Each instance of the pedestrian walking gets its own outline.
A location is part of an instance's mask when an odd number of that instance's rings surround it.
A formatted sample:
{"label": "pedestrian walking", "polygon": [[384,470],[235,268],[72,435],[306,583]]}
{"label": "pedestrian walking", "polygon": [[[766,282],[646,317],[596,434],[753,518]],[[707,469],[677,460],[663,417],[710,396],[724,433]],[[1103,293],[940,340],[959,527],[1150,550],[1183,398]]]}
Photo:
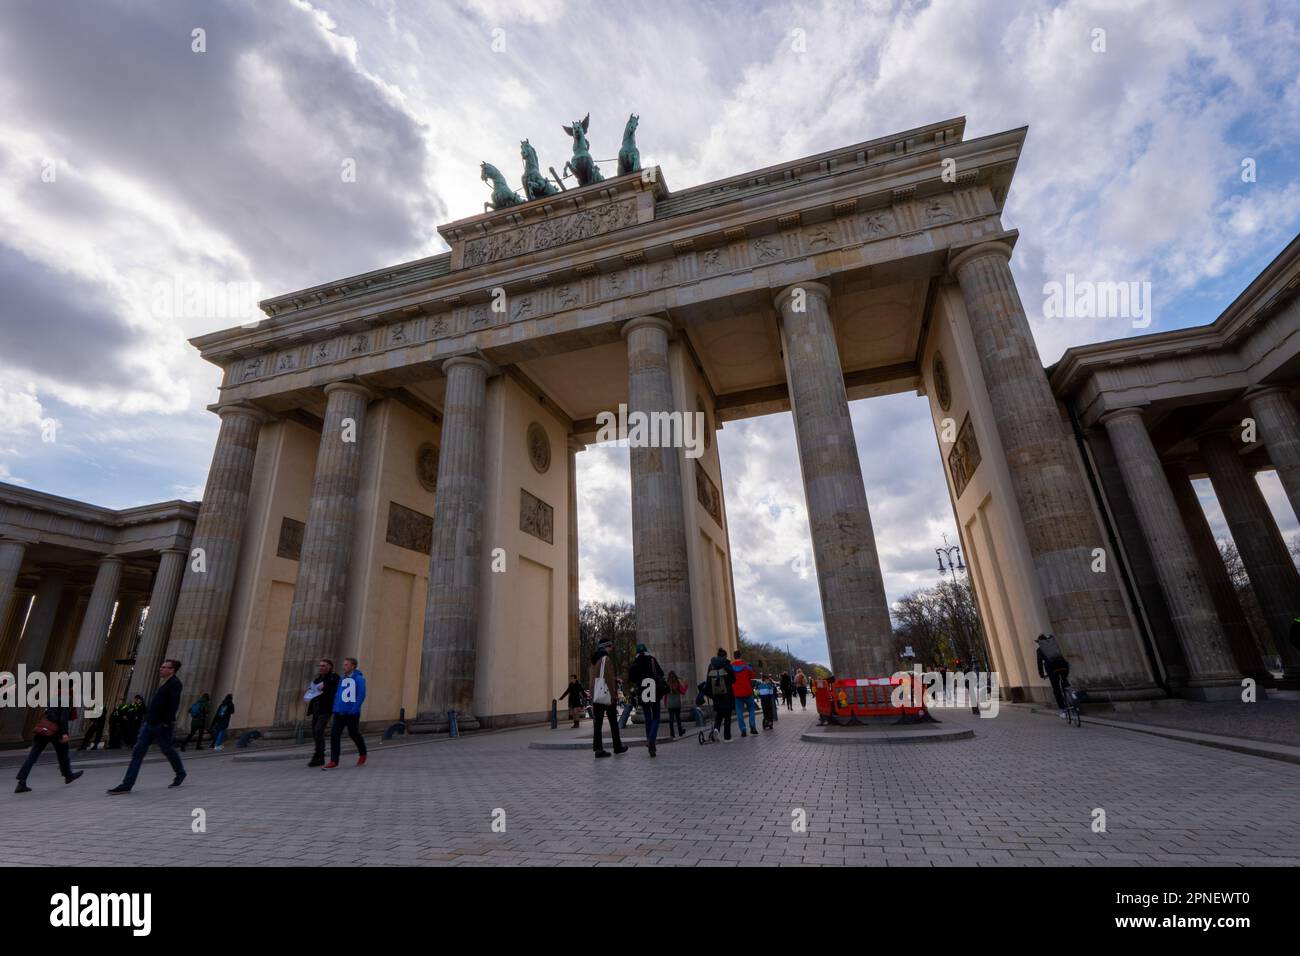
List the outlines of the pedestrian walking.
{"label": "pedestrian walking", "polygon": [[227,694],[216,709],[211,729],[213,740],[211,747],[213,751],[222,751],[224,738],[235,711],[232,694]]}
{"label": "pedestrian walking", "polygon": [[27,785],[29,775],[44,749],[53,744],[59,769],[67,785],[82,776],[82,771],[74,772],[71,768],[69,752],[69,723],[77,717],[74,707],[57,704],[46,709],[43,717],[34,728],[31,748],[17,775],[16,794],[31,792],[32,788]]}
{"label": "pedestrian walking", "polygon": [[366,692],[364,675],[358,668],[357,659],[344,658],[342,675],[339,680],[333,705],[333,723],[331,732],[330,761],[321,769],[328,770],[338,767],[342,735],[345,729],[358,751],[357,767],[367,762],[367,750],[365,742],[359,731],[360,715]]}
{"label": "pedestrian walking", "polygon": [[179,755],[173,747],[173,729],[181,697],[182,685],[177,676],[182,662],[166,658],[159,667],[159,679],[163,682],[154,692],[146,708],[128,768],[121,784],[107,792],[112,795],[129,793],[135,784],[142,762],[150,747],[156,742],[174,771],[174,778],[169,788],[180,787],[187,775]]}
{"label": "pedestrian walking", "polygon": [[636,654],[629,672],[630,690],[641,707],[650,757],[655,758],[657,737],[660,720],[660,702],[668,693],[669,688],[660,664],[649,652],[645,644],[637,644]]}
{"label": "pedestrian walking", "polygon": [[714,721],[713,728],[715,733],[721,726],[724,730],[724,742],[731,742],[731,719],[735,708],[733,692],[736,676],[724,649],[719,648],[716,655],[711,659],[702,688],[711,697],[714,713]]}
{"label": "pedestrian walking", "polygon": [[323,658],[318,663],[318,674],[309,686],[305,696],[309,703],[308,712],[314,744],[314,753],[307,767],[319,767],[325,765],[325,736],[333,716],[334,702],[340,679],[334,669],[333,660]]}
{"label": "pedestrian walking", "polygon": [[602,722],[608,720],[613,741],[613,754],[624,754],[628,748],[621,743],[616,715],[616,680],[613,674],[613,664],[609,653],[613,643],[607,639],[601,641],[591,658],[589,676],[592,687],[593,731],[593,750],[596,758],[613,756],[603,748]]}
{"label": "pedestrian walking", "polygon": [[198,738],[195,749],[201,749],[203,733],[206,728],[207,715],[210,704],[210,695],[205,691],[192,705],[189,712],[191,719],[190,732],[180,746],[179,751],[184,752],[190,741],[197,734]]}
{"label": "pedestrian walking", "polygon": [[806,705],[808,686],[808,680],[802,669],[803,668],[797,668],[794,678],[795,690],[799,697],[801,706],[801,710],[806,710]]}
{"label": "pedestrian walking", "polygon": [[755,735],[759,733],[756,723],[756,706],[753,694],[754,670],[743,660],[740,650],[736,650],[732,665],[736,678],[732,691],[734,696],[737,722],[742,738],[747,736],[745,729],[745,718],[748,714],[749,733]]}
{"label": "pedestrian walking", "polygon": [[787,670],[780,674],[779,683],[782,700],[788,710],[792,711],[793,707],[794,685],[790,674]]}
{"label": "pedestrian walking", "polygon": [[99,749],[109,714],[107,707],[101,707],[99,716],[91,719],[78,749],[79,751]]}
{"label": "pedestrian walking", "polygon": [[572,728],[580,728],[580,721],[583,711],[583,700],[585,693],[583,686],[578,682],[576,674],[571,674],[568,686],[560,696],[560,700],[568,699],[568,717],[573,721]]}
{"label": "pedestrian walking", "polygon": [[688,691],[687,684],[671,669],[667,677],[668,690],[666,700],[670,733],[670,740],[679,735],[685,736],[681,717],[683,702]]}

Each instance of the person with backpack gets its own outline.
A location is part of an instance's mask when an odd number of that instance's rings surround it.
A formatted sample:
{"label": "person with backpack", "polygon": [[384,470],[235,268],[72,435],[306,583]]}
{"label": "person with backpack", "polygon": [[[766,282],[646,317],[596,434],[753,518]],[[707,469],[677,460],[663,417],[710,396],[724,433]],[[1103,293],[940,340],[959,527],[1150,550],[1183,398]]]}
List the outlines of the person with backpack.
{"label": "person with backpack", "polygon": [[709,662],[705,682],[708,695],[712,701],[714,712],[714,721],[713,728],[715,733],[720,727],[724,728],[724,742],[731,742],[731,719],[734,708],[734,699],[732,690],[737,678],[724,649],[719,648],[716,655]]}
{"label": "person with backpack", "polygon": [[309,701],[308,713],[314,744],[314,751],[307,767],[319,767],[325,765],[325,736],[330,726],[334,711],[334,702],[340,680],[339,675],[335,672],[332,660],[323,658],[318,663],[318,674],[309,686],[306,696]]}
{"label": "person with backpack", "polygon": [[184,752],[191,739],[197,734],[198,738],[195,749],[201,749],[203,732],[206,728],[207,711],[210,704],[210,695],[205,691],[194,703],[190,709],[191,725],[190,732],[180,746],[179,751]]}
{"label": "person with backpack", "polygon": [[608,719],[612,737],[614,754],[623,754],[629,749],[620,742],[617,715],[616,679],[611,655],[612,641],[602,638],[590,661],[590,682],[592,686],[593,733],[593,749],[595,758],[612,757],[611,753],[603,749],[602,722]]}
{"label": "person with backpack", "polygon": [[321,769],[328,770],[337,768],[340,756],[342,735],[345,729],[358,751],[357,766],[364,766],[367,760],[367,750],[365,742],[359,730],[360,714],[366,693],[365,679],[355,658],[344,658],[342,675],[339,680],[333,705],[333,724],[331,732],[330,761]]}
{"label": "person with backpack", "polygon": [[1036,639],[1037,644],[1036,659],[1040,676],[1049,680],[1057,703],[1059,716],[1063,718],[1067,715],[1062,677],[1069,674],[1069,664],[1054,636],[1041,634]]}
{"label": "person with backpack", "polygon": [[572,726],[575,730],[580,727],[580,721],[583,711],[583,702],[585,691],[582,685],[578,682],[576,674],[571,674],[569,683],[564,693],[560,695],[559,700],[568,699],[568,716],[573,722]]}
{"label": "person with backpack", "polygon": [[58,767],[67,785],[82,776],[82,771],[74,772],[71,768],[69,752],[69,723],[77,718],[76,709],[60,705],[56,704],[47,708],[43,718],[34,728],[31,748],[17,775],[16,795],[33,791],[27,784],[28,776],[47,745],[54,746]]}
{"label": "person with backpack", "polygon": [[670,740],[679,735],[685,736],[681,715],[683,700],[688,691],[687,685],[674,671],[670,670],[667,679],[668,690],[666,698],[666,705],[669,718]]}
{"label": "person with backpack", "polygon": [[755,735],[759,733],[756,723],[756,715],[757,709],[753,694],[753,684],[754,672],[752,668],[741,656],[741,652],[737,649],[732,665],[736,677],[733,688],[737,721],[742,738],[747,736],[744,725],[746,713],[748,715],[749,733]]}
{"label": "person with backpack", "polygon": [[656,743],[660,717],[660,702],[668,693],[669,688],[661,667],[655,658],[649,654],[645,644],[637,644],[636,654],[629,672],[630,690],[641,706],[650,758],[656,757]]}
{"label": "person with backpack", "polygon": [[217,708],[211,728],[213,741],[210,749],[218,752],[223,750],[223,740],[235,711],[232,694],[227,694]]}

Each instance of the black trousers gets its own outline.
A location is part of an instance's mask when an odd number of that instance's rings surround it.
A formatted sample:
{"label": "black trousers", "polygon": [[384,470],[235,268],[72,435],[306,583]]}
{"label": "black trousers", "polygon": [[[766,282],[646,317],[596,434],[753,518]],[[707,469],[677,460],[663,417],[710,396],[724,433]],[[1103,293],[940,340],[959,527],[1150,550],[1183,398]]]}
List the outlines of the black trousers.
{"label": "black trousers", "polygon": [[70,764],[68,744],[64,743],[58,738],[35,735],[29,754],[19,770],[17,780],[24,783],[45,747],[50,744],[54,746],[59,768],[61,773],[65,779],[71,776],[72,772]]}
{"label": "black trousers", "polygon": [[325,751],[325,740],[326,734],[330,727],[332,713],[318,713],[311,716],[311,726],[314,743],[314,749],[313,760],[324,761]]}
{"label": "black trousers", "polygon": [[734,697],[716,697],[712,699],[714,711],[714,721],[713,728],[716,732],[720,727],[724,727],[724,739],[731,740],[731,722],[735,709]]}
{"label": "black trousers", "polygon": [[806,709],[806,702],[807,690],[806,686],[799,686],[797,690],[801,705],[801,709]]}
{"label": "black trousers", "polygon": [[614,705],[607,705],[599,703],[593,703],[593,750],[600,753],[603,749],[602,721],[607,718],[610,726],[614,749],[618,750],[622,748],[617,721],[618,707]]}
{"label": "black trousers", "polygon": [[192,739],[197,735],[196,749],[200,749],[202,745],[202,739],[206,726],[204,722],[200,721],[192,722],[190,732],[182,743],[179,749],[183,752]]}
{"label": "black trousers", "polygon": [[88,727],[81,744],[78,750],[85,750],[89,747],[97,747],[102,740],[103,733],[106,719],[102,717],[92,721]]}
{"label": "black trousers", "polygon": [[345,729],[357,749],[359,757],[367,754],[365,742],[359,731],[360,714],[335,714],[331,734],[330,756],[331,762],[338,762],[340,754],[341,738]]}
{"label": "black trousers", "polygon": [[670,737],[680,735],[684,736],[684,729],[681,718],[682,707],[668,707],[668,720],[670,732]]}
{"label": "black trousers", "polygon": [[1058,709],[1062,710],[1066,709],[1066,704],[1062,682],[1062,678],[1068,674],[1068,668],[1062,669],[1051,670],[1047,673],[1057,703]]}

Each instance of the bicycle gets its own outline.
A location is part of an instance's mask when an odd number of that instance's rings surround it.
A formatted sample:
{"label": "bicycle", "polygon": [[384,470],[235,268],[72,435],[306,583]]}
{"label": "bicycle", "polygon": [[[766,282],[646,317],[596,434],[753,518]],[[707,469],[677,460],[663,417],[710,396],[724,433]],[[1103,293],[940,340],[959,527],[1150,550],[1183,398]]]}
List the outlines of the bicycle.
{"label": "bicycle", "polygon": [[1067,675],[1063,673],[1060,676],[1060,686],[1062,697],[1065,703],[1065,717],[1068,725],[1072,723],[1078,727],[1082,727],[1081,713],[1078,705],[1083,698],[1083,693],[1075,690],[1070,684]]}

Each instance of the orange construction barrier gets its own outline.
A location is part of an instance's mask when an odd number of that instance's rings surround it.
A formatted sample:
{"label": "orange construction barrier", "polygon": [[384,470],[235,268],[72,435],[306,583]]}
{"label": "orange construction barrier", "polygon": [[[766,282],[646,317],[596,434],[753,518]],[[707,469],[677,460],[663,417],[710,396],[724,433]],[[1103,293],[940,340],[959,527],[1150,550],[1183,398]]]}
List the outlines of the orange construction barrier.
{"label": "orange construction barrier", "polygon": [[856,722],[863,718],[894,717],[902,721],[913,719],[925,720],[928,716],[919,687],[914,705],[910,687],[905,687],[902,706],[895,706],[893,700],[894,689],[901,685],[910,684],[910,676],[877,678],[854,678],[829,681],[819,678],[814,680],[815,699],[818,713],[823,722],[845,724]]}

